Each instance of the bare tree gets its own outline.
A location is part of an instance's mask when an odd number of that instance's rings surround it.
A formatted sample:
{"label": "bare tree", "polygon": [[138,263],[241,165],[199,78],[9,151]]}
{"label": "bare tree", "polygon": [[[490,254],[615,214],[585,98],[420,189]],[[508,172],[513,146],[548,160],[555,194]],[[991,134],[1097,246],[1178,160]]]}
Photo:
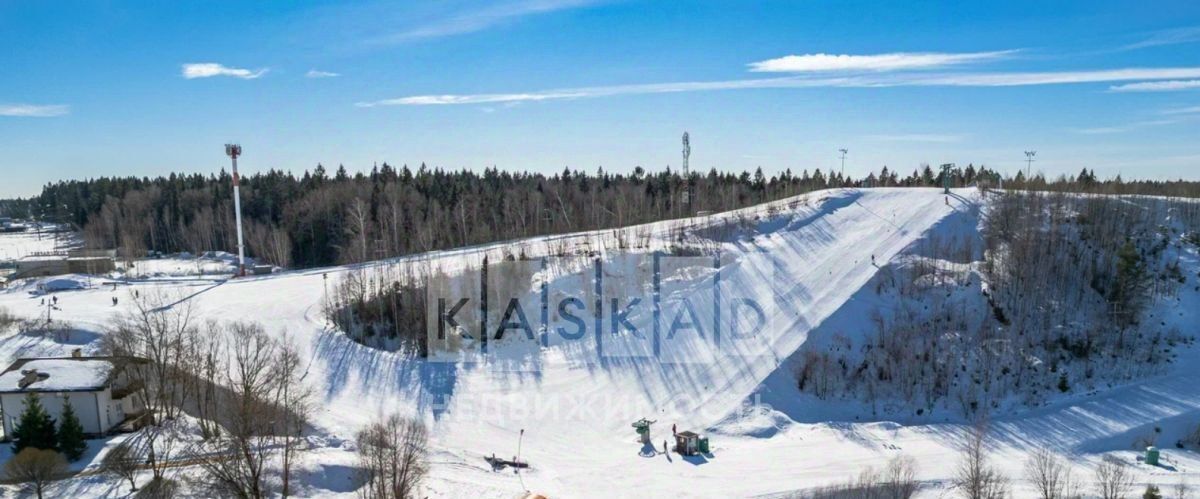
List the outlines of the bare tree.
{"label": "bare tree", "polygon": [[196,385],[190,392],[193,396],[196,415],[202,438],[206,440],[220,436],[221,430],[218,420],[219,376],[225,370],[224,340],[223,327],[215,321],[209,321],[205,329],[208,334],[199,335],[188,350],[189,361],[187,365],[190,381]]}
{"label": "bare tree", "polygon": [[57,452],[29,447],[24,449],[5,464],[5,469],[7,476],[21,483],[27,483],[34,491],[39,499],[43,499],[43,494],[50,483],[58,478],[67,468],[67,463],[64,457]]}
{"label": "bare tree", "polygon": [[289,337],[285,335],[278,353],[276,364],[277,397],[279,408],[278,426],[277,431],[282,441],[282,453],[281,472],[282,478],[281,495],[287,498],[291,493],[291,475],[294,462],[303,442],[302,434],[312,410],[312,389],[303,383],[305,374],[302,370],[301,359]]}
{"label": "bare tree", "polygon": [[1100,465],[1096,468],[1095,473],[1099,496],[1103,499],[1123,499],[1133,487],[1133,477],[1127,465],[1119,459],[1112,456],[1105,456]]}
{"label": "bare tree", "polygon": [[826,486],[797,495],[798,498],[815,499],[908,499],[914,496],[919,487],[915,479],[916,467],[915,462],[909,456],[897,456],[890,459],[885,469],[881,472],[869,466],[862,470],[856,478],[845,483]]}
{"label": "bare tree", "polygon": [[219,381],[228,389],[228,399],[221,404],[226,430],[222,437],[209,442],[201,462],[210,480],[208,484],[218,495],[259,498],[269,495],[268,485],[265,480],[266,466],[275,441],[274,430],[276,410],[272,396],[274,392],[276,343],[255,323],[233,323],[228,327],[229,343],[226,355],[229,361]]}
{"label": "bare tree", "polygon": [[1070,490],[1071,472],[1068,464],[1061,459],[1053,452],[1045,447],[1034,452],[1027,460],[1025,464],[1025,476],[1035,487],[1041,499],[1062,499],[1068,496]]}
{"label": "bare tree", "polygon": [[4,307],[0,307],[0,332],[4,332],[19,322],[18,318],[12,314]]}
{"label": "bare tree", "polygon": [[1182,474],[1180,476],[1174,487],[1174,499],[1188,499],[1190,496],[1190,486],[1186,479]]}
{"label": "bare tree", "polygon": [[356,435],[363,485],[359,490],[359,495],[365,499],[406,499],[416,497],[418,488],[428,471],[426,457],[428,434],[423,422],[394,414],[383,420],[373,423]]}
{"label": "bare tree", "polygon": [[182,420],[165,420],[144,428],[130,439],[130,444],[134,446],[136,455],[144,455],[152,473],[152,480],[158,481],[164,479],[166,471],[178,452],[183,423]]}
{"label": "bare tree", "polygon": [[[203,370],[214,373],[212,379],[224,387],[205,398],[219,401],[210,405],[223,430],[200,445],[201,465],[207,473],[205,485],[218,495],[259,498],[277,494],[286,497],[291,494],[293,466],[303,448],[303,435],[311,410],[312,391],[305,383],[302,359],[284,331],[282,341],[274,339],[255,323],[233,323],[221,327],[213,325],[214,338],[208,348]],[[266,479],[279,465],[280,483]]]}
{"label": "bare tree", "polygon": [[155,418],[172,419],[178,414],[187,395],[187,387],[183,381],[185,354],[196,335],[192,303],[177,293],[155,292],[134,294],[128,298],[134,306],[131,311],[118,319],[116,327],[104,339],[103,349],[114,355],[130,355],[143,357],[151,362],[145,365],[131,364],[127,370],[129,376],[144,386],[145,390],[139,390],[137,395]]}
{"label": "bare tree", "polygon": [[899,455],[890,459],[884,472],[882,496],[883,499],[909,499],[915,495],[919,487],[916,477],[917,467],[915,460],[911,456]]}
{"label": "bare tree", "polygon": [[998,470],[989,465],[987,458],[986,439],[986,425],[978,424],[968,430],[967,439],[962,448],[962,459],[958,466],[953,482],[955,487],[964,498],[971,499],[1001,499],[1009,496],[1009,486],[1007,478]]}
{"label": "bare tree", "polygon": [[131,492],[137,492],[136,475],[143,460],[137,449],[129,440],[125,440],[108,450],[101,462],[100,468],[102,472],[113,476],[118,479],[127,480],[130,484]]}

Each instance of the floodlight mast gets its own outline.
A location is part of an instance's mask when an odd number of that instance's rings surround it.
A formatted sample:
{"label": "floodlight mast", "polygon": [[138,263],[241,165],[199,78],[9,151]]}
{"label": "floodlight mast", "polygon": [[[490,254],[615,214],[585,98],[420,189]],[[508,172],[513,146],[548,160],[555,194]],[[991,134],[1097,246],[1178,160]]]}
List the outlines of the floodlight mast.
{"label": "floodlight mast", "polygon": [[1027,184],[1031,179],[1031,164],[1034,160],[1034,156],[1036,155],[1036,151],[1024,151],[1027,158],[1026,160],[1027,164],[1026,181]]}
{"label": "floodlight mast", "polygon": [[690,188],[689,161],[691,149],[690,144],[689,134],[685,131],[682,137],[682,172],[685,185],[685,190],[683,194],[683,204],[690,204]]}
{"label": "floodlight mast", "polygon": [[242,154],[242,147],[238,144],[230,143],[225,145],[225,151],[232,161],[232,182],[234,198],[236,224],[237,230],[238,256],[238,276],[245,276],[245,271],[244,242],[241,218],[240,193],[239,187],[240,181],[237,166],[237,158]]}
{"label": "floodlight mast", "polygon": [[841,170],[840,175],[844,181],[845,176],[844,175],[844,169],[845,159],[848,152],[847,148],[842,148],[838,150],[841,154],[840,158],[841,160]]}

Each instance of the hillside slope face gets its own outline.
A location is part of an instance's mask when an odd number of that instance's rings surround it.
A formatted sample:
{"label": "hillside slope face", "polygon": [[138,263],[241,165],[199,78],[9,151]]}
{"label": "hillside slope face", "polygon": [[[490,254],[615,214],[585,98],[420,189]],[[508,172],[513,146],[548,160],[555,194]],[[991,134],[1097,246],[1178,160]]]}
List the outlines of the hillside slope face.
{"label": "hillside slope face", "polygon": [[[194,306],[201,319],[256,321],[299,346],[308,366],[306,379],[318,393],[316,450],[308,455],[305,474],[313,495],[352,494],[346,470],[353,465],[353,433],[378,415],[399,411],[425,418],[432,427],[432,468],[428,494],[435,497],[513,497],[525,489],[555,497],[732,497],[779,493],[846,479],[858,469],[902,452],[918,459],[922,479],[938,489],[952,473],[958,424],[856,423],[862,406],[821,403],[797,392],[789,360],[817,329],[852,328],[864,322],[855,303],[870,299],[866,288],[884,267],[930,238],[971,238],[977,228],[982,199],[976,190],[960,189],[947,196],[938,189],[825,190],[751,209],[686,221],[695,234],[708,235],[704,253],[692,251],[673,222],[640,227],[651,241],[639,250],[615,251],[611,232],[589,233],[463,249],[362,266],[319,269],[224,281],[179,279],[132,283],[143,293],[162,288]],[[384,272],[405,265],[433,266],[466,283],[488,281],[489,311],[462,315],[458,346],[426,360],[366,347],[329,328],[322,312],[326,290],[349,272]],[[1163,418],[1189,419],[1200,411],[1200,389],[1180,380],[1198,373],[1184,371],[1123,390],[1138,399],[1160,389],[1174,401],[1134,411],[1121,396],[1065,402],[1003,424],[1005,464],[1017,476],[1024,449],[1057,440],[1084,452],[1103,452],[1127,447],[1121,436]],[[84,330],[71,342],[11,335],[0,341],[0,353],[6,357],[65,354],[76,345],[95,350],[105,327],[125,306],[112,306],[110,289],[62,293],[57,318]],[[670,427],[712,434],[712,455],[687,459],[660,453]],[[14,289],[0,295],[0,305],[21,316],[34,317],[42,312],[38,299]],[[492,471],[482,457],[515,455],[533,466],[521,475]],[[514,318],[505,298],[517,298],[529,327],[507,328],[498,340],[495,328]],[[631,423],[642,418],[656,420],[648,447],[637,442]],[[635,301],[660,305],[621,315]],[[488,346],[474,323],[486,316]],[[486,278],[475,274],[486,256],[490,264]],[[778,409],[753,404],[765,400]]]}

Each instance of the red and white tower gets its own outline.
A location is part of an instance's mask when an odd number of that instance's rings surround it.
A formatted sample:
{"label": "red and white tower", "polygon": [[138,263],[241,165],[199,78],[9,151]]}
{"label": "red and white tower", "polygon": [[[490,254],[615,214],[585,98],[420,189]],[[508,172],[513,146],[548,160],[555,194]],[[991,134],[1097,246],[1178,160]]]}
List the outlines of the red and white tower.
{"label": "red and white tower", "polygon": [[240,197],[239,186],[239,176],[237,168],[237,158],[241,155],[242,149],[239,144],[226,144],[225,147],[226,154],[232,159],[232,180],[234,199],[237,234],[239,265],[238,276],[245,276],[245,271],[244,244],[241,217]]}

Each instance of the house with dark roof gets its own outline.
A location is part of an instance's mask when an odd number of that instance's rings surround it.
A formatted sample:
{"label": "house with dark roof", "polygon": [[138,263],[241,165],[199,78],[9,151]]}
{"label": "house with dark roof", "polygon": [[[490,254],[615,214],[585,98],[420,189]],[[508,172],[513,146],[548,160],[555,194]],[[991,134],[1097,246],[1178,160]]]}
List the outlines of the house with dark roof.
{"label": "house with dark roof", "polygon": [[24,401],[30,393],[36,394],[49,415],[57,421],[68,401],[79,418],[86,434],[97,436],[109,433],[127,421],[140,417],[145,411],[139,392],[142,388],[137,376],[131,376],[130,371],[137,366],[148,364],[147,360],[135,357],[85,357],[76,352],[72,357],[50,358],[23,358],[16,361],[0,374],[0,418],[3,428],[4,440],[8,440],[24,409]]}

